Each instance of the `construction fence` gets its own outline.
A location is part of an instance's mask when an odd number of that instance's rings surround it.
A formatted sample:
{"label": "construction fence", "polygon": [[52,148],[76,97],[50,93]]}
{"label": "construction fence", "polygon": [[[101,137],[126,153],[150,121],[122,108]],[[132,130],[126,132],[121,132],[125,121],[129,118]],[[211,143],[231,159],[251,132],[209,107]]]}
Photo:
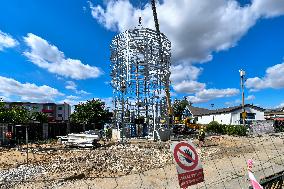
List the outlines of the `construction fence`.
{"label": "construction fence", "polygon": [[[52,123],[31,123],[23,125],[16,125],[12,124],[0,123],[0,147],[2,143],[2,145],[6,145],[12,143],[12,144],[16,144],[25,143],[26,141],[26,136],[28,136],[28,141],[31,142],[37,142],[46,140],[51,139],[56,139],[58,135],[59,136],[64,136],[68,134],[69,133],[77,133],[82,132],[86,130],[91,130],[96,129],[98,128],[94,125],[90,125],[86,124],[86,125],[75,124],[64,122],[56,122]],[[9,133],[11,133],[11,137],[6,136]]]}
{"label": "construction fence", "polygon": [[[25,162],[12,169],[2,169],[0,172],[0,184],[1,188],[88,188],[102,188],[106,189],[110,188],[168,188],[170,189],[179,188],[176,169],[169,147],[171,142],[154,142],[142,141],[130,142],[124,145],[118,144],[114,144],[96,149],[68,149],[62,148],[52,149],[49,147],[46,151],[34,148],[30,153],[31,158],[41,155],[46,156],[46,159],[25,165]],[[197,151],[201,159],[203,166],[205,181],[189,188],[198,188],[213,189],[224,188],[233,189],[244,188],[248,189],[250,186],[250,182],[248,178],[246,161],[251,158],[254,162],[253,173],[259,182],[263,184],[264,188],[278,189],[283,188],[284,155],[284,133],[272,133],[268,134],[260,134],[241,137],[222,135],[214,135],[206,138],[205,144],[202,148],[197,147]],[[191,140],[196,144],[198,144],[194,136],[189,136],[183,140]]]}

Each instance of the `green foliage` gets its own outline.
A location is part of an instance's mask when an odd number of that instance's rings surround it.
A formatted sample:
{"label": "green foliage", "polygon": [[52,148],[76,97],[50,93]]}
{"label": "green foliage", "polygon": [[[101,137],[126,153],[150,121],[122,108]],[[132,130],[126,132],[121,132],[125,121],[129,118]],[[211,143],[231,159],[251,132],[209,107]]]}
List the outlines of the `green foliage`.
{"label": "green foliage", "polygon": [[173,105],[173,109],[174,115],[176,117],[182,118],[181,117],[185,109],[188,104],[188,101],[186,100],[176,100]]}
{"label": "green foliage", "polygon": [[47,123],[48,121],[48,117],[45,113],[41,112],[32,112],[31,115],[31,120],[40,122],[41,123]]}
{"label": "green foliage", "polygon": [[209,123],[206,127],[206,131],[209,132],[217,133],[221,134],[225,134],[226,132],[226,128],[224,127],[216,121],[213,121]]}
{"label": "green foliage", "polygon": [[9,110],[12,111],[13,118],[12,123],[19,124],[24,124],[29,122],[30,118],[30,112],[25,108],[21,106],[14,106]]}
{"label": "green foliage", "polygon": [[11,108],[6,108],[3,106],[1,106],[0,111],[0,122],[2,123],[6,123],[23,124],[28,123],[30,119],[29,111],[23,107],[19,106],[14,106]]}
{"label": "green foliage", "polygon": [[[279,124],[279,125],[274,123],[274,128],[275,132],[284,132],[284,125]],[[277,124],[277,121],[276,122]]]}
{"label": "green foliage", "polygon": [[32,121],[38,121],[42,123],[47,122],[48,122],[47,117],[47,115],[41,112],[33,112],[26,109],[25,107],[16,105],[11,107],[12,108],[7,108],[5,107],[3,102],[0,102],[0,123],[7,123],[20,124],[24,124],[28,123]]}
{"label": "green foliage", "polygon": [[89,100],[85,103],[80,103],[77,105],[75,107],[74,113],[70,115],[71,121],[71,122],[75,123],[84,124],[94,124],[98,126],[102,126],[105,123],[110,123],[111,121],[112,113],[108,111],[105,107],[105,103],[98,99],[91,99],[93,100]]}
{"label": "green foliage", "polygon": [[216,121],[211,121],[206,127],[206,131],[209,132],[221,134],[235,135],[242,136],[246,136],[247,132],[247,128],[242,125],[230,125],[220,124]]}

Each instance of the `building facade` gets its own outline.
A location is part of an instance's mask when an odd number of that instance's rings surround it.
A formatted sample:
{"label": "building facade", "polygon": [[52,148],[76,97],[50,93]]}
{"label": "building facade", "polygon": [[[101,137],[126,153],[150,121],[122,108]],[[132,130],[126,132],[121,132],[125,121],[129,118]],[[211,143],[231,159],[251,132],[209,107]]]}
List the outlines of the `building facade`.
{"label": "building facade", "polygon": [[[226,108],[214,110],[212,110],[190,106],[189,105],[186,109],[190,112],[191,115],[194,119],[196,123],[201,124],[208,124],[212,121],[216,121],[221,124],[233,125],[237,125],[242,124],[242,117],[241,113],[243,112],[242,107],[243,106],[237,106]],[[245,110],[247,113],[246,123],[251,123],[252,121],[259,120],[265,120],[264,116],[264,112],[265,110],[259,107],[248,104],[245,105]]]}
{"label": "building facade", "polygon": [[282,108],[272,109],[265,111],[265,119],[270,120],[284,121],[284,107]]}
{"label": "building facade", "polygon": [[32,112],[41,112],[46,114],[49,122],[61,122],[68,121],[71,114],[71,107],[69,104],[65,103],[61,104],[49,103],[41,103],[21,102],[5,102],[5,106],[6,108],[10,108],[14,106],[20,106],[24,107],[28,110]]}

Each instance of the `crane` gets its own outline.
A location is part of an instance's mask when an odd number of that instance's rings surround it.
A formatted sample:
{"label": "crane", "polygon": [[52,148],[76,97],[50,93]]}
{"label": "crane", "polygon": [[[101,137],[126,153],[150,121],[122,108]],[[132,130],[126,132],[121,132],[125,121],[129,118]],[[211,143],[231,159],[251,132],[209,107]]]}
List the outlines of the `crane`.
{"label": "crane", "polygon": [[[154,21],[158,39],[159,45],[160,46],[159,50],[159,54],[162,65],[164,61],[163,62],[162,47],[162,43],[160,34],[159,21],[158,23],[157,13],[156,9],[155,0],[151,0],[152,9],[153,13]],[[170,93],[169,78],[166,78],[165,85],[165,93],[167,106],[168,114],[168,125],[170,125],[170,118],[172,121],[173,111],[171,104],[170,97]]]}

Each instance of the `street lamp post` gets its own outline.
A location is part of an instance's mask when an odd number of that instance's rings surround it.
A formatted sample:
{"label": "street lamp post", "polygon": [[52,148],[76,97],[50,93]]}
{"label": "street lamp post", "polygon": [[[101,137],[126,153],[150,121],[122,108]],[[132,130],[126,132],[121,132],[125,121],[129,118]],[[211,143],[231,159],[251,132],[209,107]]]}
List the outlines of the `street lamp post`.
{"label": "street lamp post", "polygon": [[243,126],[245,126],[245,120],[246,116],[245,109],[244,104],[245,106],[244,101],[244,83],[245,71],[241,69],[242,70],[239,70],[241,81],[242,98],[242,114]]}

